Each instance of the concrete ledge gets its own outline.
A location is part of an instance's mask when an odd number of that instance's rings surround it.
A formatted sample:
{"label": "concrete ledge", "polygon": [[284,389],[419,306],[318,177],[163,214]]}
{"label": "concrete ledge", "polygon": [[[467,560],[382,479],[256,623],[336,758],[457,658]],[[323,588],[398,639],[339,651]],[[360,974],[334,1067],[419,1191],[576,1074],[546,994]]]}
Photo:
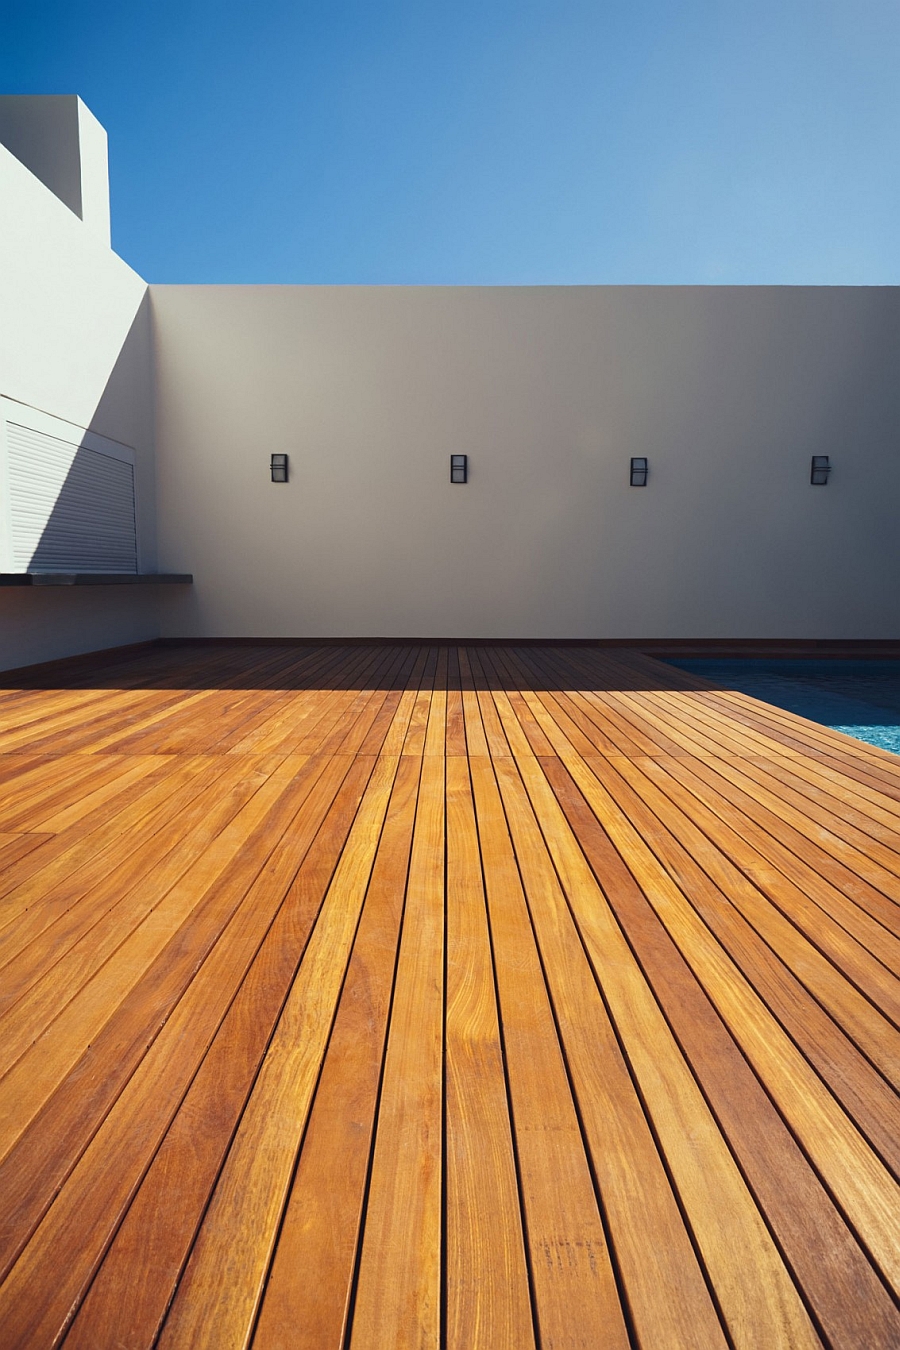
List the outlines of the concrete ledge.
{"label": "concrete ledge", "polygon": [[157,574],[57,573],[43,572],[39,573],[0,573],[0,587],[115,585],[188,585],[193,583],[193,574]]}

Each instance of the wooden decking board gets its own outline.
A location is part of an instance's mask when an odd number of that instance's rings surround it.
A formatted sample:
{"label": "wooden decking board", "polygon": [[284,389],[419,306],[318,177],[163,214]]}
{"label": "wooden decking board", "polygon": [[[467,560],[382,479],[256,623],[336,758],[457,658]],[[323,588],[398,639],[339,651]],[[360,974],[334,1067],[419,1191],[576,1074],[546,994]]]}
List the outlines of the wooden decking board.
{"label": "wooden decking board", "polygon": [[[343,989],[329,1049],[279,1235],[255,1337],[258,1346],[290,1344],[304,1350],[323,1350],[343,1344],[365,1199],[372,1136],[395,967],[419,776],[419,764],[406,756],[399,764],[386,824]],[[333,1178],[340,1173],[345,1183],[336,1188]],[[297,1270],[305,1271],[303,1281],[294,1278]]]}
{"label": "wooden decking board", "polygon": [[[802,737],[808,745],[840,755],[847,753],[849,738],[835,729],[791,713],[777,705],[766,704],[755,698],[734,689],[704,693],[703,698],[711,703],[725,707],[737,707],[741,713],[763,719],[784,734]],[[896,776],[892,753],[863,741],[860,746],[860,758],[881,771],[887,776]]]}
{"label": "wooden decking board", "polygon": [[866,908],[890,928],[896,928],[900,917],[900,853],[860,833],[851,844],[833,819],[826,822],[821,815],[810,814],[807,801],[800,797],[799,801],[773,777],[743,764],[740,760],[716,752],[714,741],[697,731],[682,738],[682,748],[689,750],[708,782],[710,770],[728,783],[717,790],[728,794],[727,799],[752,812],[765,828],[788,845],[791,851],[799,856],[818,846],[817,868]]}
{"label": "wooden decking board", "polygon": [[[44,802],[31,818],[41,831],[55,835],[63,833],[93,814],[105,811],[109,803],[117,803],[125,791],[134,783],[139,783],[156,771],[169,768],[169,757],[161,755],[150,755],[142,757],[126,758],[124,763],[114,766],[108,773],[101,767],[92,780],[89,791],[73,793],[70,789],[51,805]],[[95,760],[107,757],[91,757]],[[49,808],[50,814],[43,814]]]}
{"label": "wooden decking board", "polygon": [[[237,994],[174,1117],[78,1315],[71,1334],[72,1344],[93,1347],[117,1336],[124,1345],[152,1344],[170,1302],[261,1060],[302,955],[327,885],[350,829],[372,766],[357,764],[346,772],[333,760],[331,781],[320,779],[313,802],[308,799],[243,908],[254,931],[260,909],[275,914],[254,957],[242,956],[237,969],[248,968]],[[122,1298],[129,1297],[130,1314],[127,1328],[120,1325]],[[136,1291],[133,1287],[136,1261],[142,1274]]]}
{"label": "wooden decking board", "polygon": [[96,760],[86,757],[64,764],[58,758],[40,765],[10,783],[0,795],[0,827],[5,831],[15,832],[26,829],[31,825],[36,831],[41,821],[63,807],[69,801],[80,801],[87,793],[83,785],[90,779],[90,791],[134,767],[122,756],[105,756]]}
{"label": "wooden decking board", "polygon": [[327,1045],[396,772],[396,759],[380,759],[376,764],[296,978],[287,999],[158,1342],[162,1347],[183,1344],[216,1347],[246,1344],[259,1305],[324,1052]]}
{"label": "wooden decking board", "polygon": [[[871,1068],[879,1069],[887,1083],[897,1080],[898,1042],[896,1029],[751,886],[704,842],[674,804],[656,800],[652,783],[630,783],[638,792],[619,787],[619,794],[632,820],[698,913],[771,1008],[839,1098],[855,1090],[881,1102],[880,1136],[896,1166],[896,1139],[891,1144],[894,1092],[883,1093],[877,1075],[872,1077]],[[870,1061],[868,1073],[828,1020],[837,1025]],[[857,1122],[866,1117],[857,1098],[853,1114]],[[704,871],[693,862],[693,854],[703,851]],[[622,772],[627,783],[633,775]]]}
{"label": "wooden decking board", "polygon": [[26,706],[13,705],[0,709],[0,753],[7,754],[15,751],[17,747],[29,747],[37,740],[44,741],[58,727],[67,728],[80,719],[82,724],[90,722],[96,714],[102,720],[114,714],[114,710],[121,705],[139,708],[151,703],[170,702],[177,700],[177,693],[162,691],[156,694],[144,689],[122,690],[110,707],[110,691],[89,689],[82,691],[67,691],[55,697],[51,693],[29,695],[30,701]]}
{"label": "wooden decking board", "polygon": [[[631,773],[618,768],[627,783],[639,790],[629,797],[629,815],[685,895],[795,1041],[858,1122],[866,1121],[883,1155],[899,1176],[900,1146],[895,1130],[896,1095],[872,1068],[880,1069],[889,1084],[900,1060],[897,1030],[780,914],[724,856],[719,854],[685,817],[647,781],[634,781]],[[702,869],[694,860],[699,853],[703,858]]]}
{"label": "wooden decking board", "polygon": [[[102,1035],[127,1059],[130,1035],[134,1060],[118,1073],[97,1081],[87,1102],[79,1073],[65,1081],[40,1129],[23,1141],[25,1152],[39,1156],[44,1169],[65,1176],[100,1126],[92,1147],[101,1169],[111,1152],[118,1164],[104,1172],[106,1188],[129,1189],[138,1180],[155,1124],[162,1112],[161,1130],[182,1096],[229,1006],[234,989],[257,950],[271,919],[271,906],[285,900],[284,931],[275,939],[280,960],[298,960],[371,770],[371,764],[344,765],[336,761],[327,766],[289,829],[291,846],[276,856],[240,904],[237,920],[225,928],[191,980],[181,951],[172,952],[175,959],[158,962],[145,986]],[[23,1225],[41,1201],[41,1189],[35,1186],[34,1167],[12,1165],[9,1194],[18,1195]],[[102,1198],[93,1169],[81,1170],[82,1183],[72,1199],[77,1213]],[[79,1249],[81,1261],[102,1249],[104,1234],[99,1216],[90,1227],[91,1241]],[[147,1034],[147,1017],[173,1010],[154,1041]],[[337,809],[329,807],[348,772],[355,781]],[[280,877],[290,878],[308,846],[310,851],[285,894]],[[44,1231],[52,1233],[57,1207],[53,1208]],[[137,1173],[130,1171],[129,1156],[136,1150]],[[193,1165],[194,1138],[189,1131],[188,1154]],[[112,1133],[112,1145],[105,1149],[102,1137]],[[107,1224],[117,1216],[99,1209]],[[264,977],[269,965],[264,959],[259,970]],[[102,1063],[105,1047],[95,1047]],[[73,1263],[70,1277],[78,1273],[78,1263]]]}
{"label": "wooden decking board", "polygon": [[451,1350],[528,1350],[534,1341],[521,1210],[518,1197],[517,1176],[473,793],[466,760],[463,703],[460,696],[448,717],[447,804],[447,974],[445,1055],[446,1129],[446,1341]]}
{"label": "wooden decking board", "polygon": [[43,723],[7,732],[0,740],[0,754],[25,745],[39,753],[51,755],[69,755],[85,748],[105,749],[104,734],[115,728],[109,736],[110,742],[121,734],[121,725],[152,716],[161,719],[167,710],[177,706],[179,700],[177,692],[167,691],[150,699],[143,691],[127,691],[120,694],[113,692],[100,701],[96,712],[86,717],[81,708],[68,709]]}
{"label": "wooden decking board", "polygon": [[52,840],[55,835],[28,832],[14,835],[6,835],[3,842],[0,846],[0,874],[13,866],[21,859],[34,853]]}
{"label": "wooden decking board", "polygon": [[[194,1237],[222,1153],[226,1148],[235,1123],[222,1101],[222,1090],[240,1094],[240,1076],[235,1074],[235,1061],[246,1059],[252,1032],[269,1034],[270,1026],[254,1027],[254,1020],[265,1020],[264,1003],[273,991],[283,1001],[289,982],[351,826],[374,761],[332,759],[273,857],[276,867],[267,867],[242,908],[254,915],[260,902],[259,887],[279,901],[286,881],[303,860],[235,1006],[247,1005],[247,1011],[234,1018],[235,1034],[222,1030],[179,1112],[94,1285],[72,1333],[89,1346],[117,1322],[122,1293],[131,1280],[134,1250],[152,1260],[133,1307],[129,1344],[148,1344],[162,1319]],[[221,1054],[230,1068],[225,1076],[218,1073],[214,1063]],[[198,1113],[205,1124],[198,1142],[195,1120]],[[164,1221],[174,1206],[178,1221]],[[233,1055],[234,1034],[240,1037]],[[279,870],[284,872],[285,881],[278,882]]]}
{"label": "wooden decking board", "polygon": [[51,906],[50,891],[55,902],[64,899],[57,888],[67,884],[73,899],[123,862],[142,843],[168,826],[181,809],[195,798],[206,784],[226,771],[228,764],[206,757],[186,757],[178,763],[154,771],[134,782],[122,793],[113,810],[107,805],[78,822],[77,826],[56,835],[36,856],[25,858],[9,868],[0,880],[0,942],[5,942],[4,930],[40,898],[39,921],[46,926],[43,910]]}
{"label": "wooden decking board", "polygon": [[[233,766],[230,774],[217,775],[207,784],[193,782],[194,796],[184,800],[178,814],[180,834],[158,839],[158,829],[116,865],[117,851],[110,850],[106,858],[112,868],[101,878],[98,866],[88,871],[87,876],[57,871],[58,885],[48,887],[46,874],[9,896],[10,904],[28,907],[16,923],[8,922],[0,934],[0,960],[4,966],[16,963],[5,979],[1,1007],[19,997],[41,971],[56,967],[72,946],[89,934],[91,948],[98,956],[103,937],[95,927],[104,921],[113,941],[123,941],[130,931],[127,916],[131,909],[137,916],[152,909],[197,857],[238,812],[262,781]],[[66,1003],[60,986],[58,1012]]]}
{"label": "wooden decking board", "polygon": [[[16,1050],[21,1053],[34,1043],[42,1031],[107,963],[123,959],[120,950],[141,927],[209,844],[220,834],[244,805],[240,796],[223,793],[219,800],[210,800],[210,793],[200,795],[195,810],[183,812],[194,822],[161,858],[153,859],[153,840],[150,855],[132,854],[126,873],[118,869],[56,922],[51,936],[52,956],[48,961],[42,934],[15,957],[7,986],[19,996],[0,1021],[0,1073],[5,1072]],[[308,789],[311,784],[298,775],[294,785]]]}
{"label": "wooden decking board", "polygon": [[[282,659],[274,662],[266,671],[264,677],[257,677],[254,690],[248,692],[248,698],[239,700],[239,707],[250,705],[249,716],[233,718],[220,732],[216,741],[216,753],[225,753],[239,748],[240,753],[247,753],[254,732],[259,726],[270,727],[274,719],[273,712],[278,711],[291,702],[291,696],[283,688],[301,673],[306,678],[320,678],[332,668],[325,662],[311,662],[307,656],[299,658],[282,655]],[[192,734],[202,744],[208,736],[208,723],[206,717],[194,715],[178,735],[178,750],[189,748]]]}
{"label": "wooden decking board", "polygon": [[[900,873],[900,855],[896,833],[900,813],[893,812],[889,825],[880,826],[885,813],[872,803],[861,809],[846,801],[838,792],[823,790],[821,777],[811,781],[795,773],[797,763],[771,752],[764,757],[759,755],[752,740],[735,732],[734,724],[697,716],[695,707],[680,700],[676,705],[679,722],[685,733],[678,738],[682,748],[699,756],[710,755],[717,761],[739,762],[741,773],[793,807],[810,821],[816,831],[826,828],[865,854],[873,843],[882,845],[884,850],[873,850],[872,856],[883,861],[885,867],[896,874]],[[636,715],[655,717],[659,711],[643,699],[634,699]],[[830,815],[829,826],[823,827],[821,813],[810,809],[814,806],[824,807]]]}
{"label": "wooden decking board", "polygon": [[[591,782],[588,770],[573,764],[573,775],[587,798],[606,809],[604,824],[620,853],[626,854],[643,890],[792,1129],[826,1177],[827,1183],[861,1230],[861,1236],[890,1280],[897,1285],[899,1249],[896,1245],[896,1217],[891,1210],[897,1187],[856,1129],[762,1003],[742,973],[728,958],[663,869],[626,815],[595,777]],[[612,773],[600,759],[594,767],[598,774]]]}
{"label": "wooden decking board", "polygon": [[[746,723],[724,717],[721,722],[729,728],[733,737],[739,736],[748,749],[744,759],[749,762],[760,762],[782,768],[814,787],[824,787],[841,796],[850,796],[856,808],[884,821],[895,831],[900,820],[900,804],[878,788],[868,786],[858,777],[851,776],[846,767],[829,767],[821,759],[804,756],[763,735]],[[692,715],[693,707],[690,702],[678,701],[673,708],[679,718]]]}
{"label": "wooden decking board", "polygon": [[644,970],[671,1028],[689,1061],[743,1172],[820,1325],[827,1329],[826,1343],[850,1347],[862,1344],[893,1345],[898,1326],[895,1305],[825,1192],[805,1165],[794,1141],[689,966],[565,768],[550,769],[552,786],[595,874],[603,876],[610,903]]}
{"label": "wooden decking board", "polygon": [[825,825],[816,828],[813,819],[804,817],[749,778],[720,761],[696,761],[691,767],[694,774],[717,796],[751,816],[779,846],[779,855],[798,859],[803,869],[811,869],[817,879],[827,883],[827,892],[817,886],[812,898],[824,905],[826,895],[842,897],[828,906],[830,912],[841,917],[841,923],[882,958],[888,968],[895,968],[900,951],[896,946],[900,895],[900,878],[882,865],[887,857],[876,842],[869,843],[866,854],[849,845]]}
{"label": "wooden decking board", "polygon": [[322,753],[326,735],[342,717],[344,710],[352,701],[352,680],[356,674],[361,680],[372,666],[363,658],[347,661],[344,673],[340,668],[338,657],[333,652],[330,659],[304,667],[304,679],[333,680],[336,672],[340,677],[337,688],[316,699],[289,690],[281,692],[282,705],[275,717],[271,715],[247,730],[240,740],[231,745],[228,753],[243,754],[253,751],[288,751],[303,752],[308,738],[309,753]]}
{"label": "wooden decking board", "polygon": [[[513,838],[522,863],[525,890],[567,1062],[607,1228],[637,1337],[644,1344],[711,1347],[726,1343],[705,1279],[636,1086],[630,1075],[615,1031],[539,833],[539,827],[526,802],[525,791],[506,764],[497,773],[516,821]],[[525,771],[529,778],[541,768],[531,764]]]}
{"label": "wooden decking board", "polygon": [[422,756],[396,979],[380,1095],[350,1342],[353,1347],[436,1344],[441,1332],[442,1124],[443,1103],[444,833],[444,758],[434,753]]}
{"label": "wooden decking board", "polygon": [[[897,950],[891,950],[900,926],[898,877],[884,866],[895,857],[880,842],[857,833],[852,846],[842,836],[832,814],[833,830],[809,813],[809,802],[801,799],[807,812],[800,814],[783,796],[769,791],[770,773],[744,773],[730,760],[693,758],[688,769],[708,787],[727,813],[730,802],[773,837],[778,851],[770,857],[818,903],[825,905],[828,896],[840,893],[837,906],[828,911],[890,967],[896,967]],[[660,759],[658,769],[648,766],[650,774],[665,772],[666,761]],[[803,870],[797,868],[813,873],[812,888],[804,884]],[[847,899],[865,913],[859,914],[846,904]],[[871,921],[888,931],[885,935]],[[673,763],[672,772],[678,774],[678,766]]]}
{"label": "wooden decking board", "polygon": [[0,697],[0,1350],[226,1347],[624,1348],[825,1346],[835,1350],[900,1347],[900,759],[633,651],[527,646],[360,645],[154,649],[56,677],[22,672]]}
{"label": "wooden decking board", "polygon": [[497,784],[488,759],[472,761],[473,786],[478,816],[505,1053],[539,1343],[562,1347],[625,1346],[628,1338],[605,1233],[568,1078]]}
{"label": "wooden decking board", "polygon": [[818,729],[800,719],[790,720],[793,715],[773,707],[771,714],[764,713],[758,701],[741,694],[729,695],[699,694],[697,702],[704,701],[750,729],[762,731],[767,738],[804,757],[835,768],[864,784],[870,784],[895,801],[900,799],[900,787],[896,771],[887,759],[888,752],[856,742],[836,731],[821,736]]}
{"label": "wooden decking board", "polygon": [[236,903],[259,866],[247,851],[247,839],[270,829],[281,798],[290,792],[290,778],[274,775],[257,785],[248,800],[161,899],[143,924],[134,929],[116,952],[72,998],[53,1021],[0,1080],[0,1158],[5,1158],[29,1119],[37,1115],[110,1022],[116,1023],[116,1012],[164,954],[182,940],[190,953],[197,932],[215,941],[216,933],[230,918]]}
{"label": "wooden decking board", "polygon": [[[804,1309],[728,1149],[635,961],[599,891],[586,904],[591,878],[583,856],[564,850],[567,831],[550,817],[547,844],[562,875],[570,902],[579,906],[582,931],[643,1098],[654,1121],[656,1132],[730,1336],[747,1344],[818,1344]],[[528,755],[518,765],[536,791],[544,776],[532,772],[540,766]],[[553,885],[547,872],[533,887],[538,895]],[[528,852],[516,841],[520,867],[528,858]],[[513,790],[515,780],[508,768],[503,775]],[[735,1279],[736,1265],[746,1271],[743,1278]],[[542,805],[546,812],[551,802],[545,795]]]}
{"label": "wooden decking board", "polygon": [[[681,760],[668,765],[668,776],[688,789],[681,799],[687,815],[703,821],[704,831],[811,940],[845,971],[863,991],[900,1027],[900,980],[892,973],[896,966],[896,940],[890,932],[817,874],[813,865],[791,853],[751,818],[741,813],[729,813],[720,796],[704,782],[696,765],[689,771]],[[647,766],[648,775],[657,772],[651,765]]]}
{"label": "wooden decking board", "polygon": [[[671,829],[672,818],[679,821],[682,835],[686,824],[691,836],[693,855],[702,858],[705,869],[723,884],[723,896],[728,895],[744,915],[749,915],[776,953],[787,945],[789,967],[800,972],[807,981],[818,972],[819,980],[813,978],[811,985],[826,1006],[835,1012],[835,999],[843,1015],[843,1022],[855,1028],[858,1038],[875,1062],[890,1076],[898,1063],[896,1035],[847,982],[838,976],[835,969],[774,905],[768,904],[737,868],[675,806],[665,813]],[[652,761],[640,756],[633,762],[622,757],[615,760],[619,772],[631,782],[643,764],[645,777],[637,807],[639,812],[659,789],[646,781],[646,773],[660,777],[662,770]],[[645,811],[641,821],[642,832],[655,846],[660,827]],[[687,892],[696,898],[698,891],[698,870],[694,864]],[[718,908],[713,910],[714,919],[721,920],[725,914]],[[693,861],[690,851],[685,856],[689,866]],[[659,767],[669,762],[659,757]],[[672,783],[677,797],[679,785]],[[587,763],[595,762],[588,756]]]}

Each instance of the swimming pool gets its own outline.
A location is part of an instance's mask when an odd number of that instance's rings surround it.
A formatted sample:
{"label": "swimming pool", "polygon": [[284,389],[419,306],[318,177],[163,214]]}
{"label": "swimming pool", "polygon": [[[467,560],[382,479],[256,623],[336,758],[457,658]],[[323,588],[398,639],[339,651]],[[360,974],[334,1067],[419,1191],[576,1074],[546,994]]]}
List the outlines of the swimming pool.
{"label": "swimming pool", "polygon": [[729,659],[704,659],[671,659],[670,664],[727,688],[740,691],[894,753],[900,754],[900,661],[890,660]]}

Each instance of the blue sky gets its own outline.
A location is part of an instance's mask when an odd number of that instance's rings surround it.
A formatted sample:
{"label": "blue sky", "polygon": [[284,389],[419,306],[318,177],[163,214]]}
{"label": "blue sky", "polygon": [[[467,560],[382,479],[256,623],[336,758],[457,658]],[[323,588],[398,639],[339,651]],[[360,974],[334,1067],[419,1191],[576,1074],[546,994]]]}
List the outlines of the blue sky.
{"label": "blue sky", "polygon": [[114,246],[146,279],[158,282],[473,283],[900,283],[900,4],[895,0],[593,0],[467,0],[304,3],[300,0],[3,0],[0,87],[4,93],[79,93],[109,130]]}

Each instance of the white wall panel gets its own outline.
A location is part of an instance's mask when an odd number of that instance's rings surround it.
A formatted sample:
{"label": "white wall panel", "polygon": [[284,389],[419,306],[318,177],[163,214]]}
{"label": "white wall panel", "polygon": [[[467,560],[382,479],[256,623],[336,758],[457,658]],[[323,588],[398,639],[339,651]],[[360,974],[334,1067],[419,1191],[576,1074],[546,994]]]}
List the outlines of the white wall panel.
{"label": "white wall panel", "polygon": [[[164,599],[171,634],[306,636],[897,638],[900,625],[900,289],[823,287],[441,287],[153,286],[162,568],[194,572],[192,592]],[[809,486],[811,455],[829,454],[834,469],[828,487]],[[290,454],[290,483],[272,485],[267,464],[272,451]],[[628,487],[629,457],[649,456],[648,487]],[[469,482],[450,485],[449,457],[468,454]]]}

